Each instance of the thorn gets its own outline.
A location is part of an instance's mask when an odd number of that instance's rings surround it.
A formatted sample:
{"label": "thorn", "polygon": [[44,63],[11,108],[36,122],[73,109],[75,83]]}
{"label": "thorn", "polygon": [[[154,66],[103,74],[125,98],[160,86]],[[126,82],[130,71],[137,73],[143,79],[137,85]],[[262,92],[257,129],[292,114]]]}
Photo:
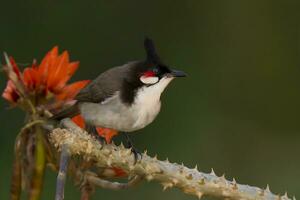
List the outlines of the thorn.
{"label": "thorn", "polygon": [[184,165],[185,164],[181,163],[181,166],[184,167]]}
{"label": "thorn", "polygon": [[236,184],[236,182],[235,178],[233,178],[232,183],[235,184]]}
{"label": "thorn", "polygon": [[215,176],[216,176],[215,172],[214,172],[213,168],[211,168],[211,172],[210,175]]}
{"label": "thorn", "polygon": [[197,193],[196,191],[196,197],[197,195],[198,199],[202,199],[201,198],[203,195],[203,193],[198,191]]}
{"label": "thorn", "polygon": [[268,184],[267,185],[265,191],[269,193],[271,192]]}
{"label": "thorn", "polygon": [[173,187],[173,184],[171,183],[164,183],[163,186],[163,191],[164,191],[169,188]]}
{"label": "thorn", "polygon": [[163,187],[163,191],[164,191],[168,188],[167,187],[165,184]]}
{"label": "thorn", "polygon": [[285,194],[283,196],[284,198],[288,198],[288,195],[286,191]]}
{"label": "thorn", "polygon": [[293,196],[293,200],[296,200],[295,196]]}
{"label": "thorn", "polygon": [[220,178],[221,181],[226,182],[225,174],[223,174]]}
{"label": "thorn", "polygon": [[221,177],[221,178],[226,179],[225,176],[225,175],[224,173]]}
{"label": "thorn", "polygon": [[233,189],[236,190],[238,189],[238,187],[235,179],[233,177],[233,182],[232,180],[233,185]]}
{"label": "thorn", "polygon": [[124,148],[124,146],[123,142],[121,142],[120,147],[123,148]]}
{"label": "thorn", "polygon": [[129,155],[132,153],[132,148],[127,148],[126,150],[126,154]]}
{"label": "thorn", "polygon": [[155,160],[157,160],[157,154],[155,154],[154,159]]}
{"label": "thorn", "polygon": [[169,161],[168,156],[165,161],[168,163],[169,163]]}
{"label": "thorn", "polygon": [[194,168],[194,170],[198,171],[198,168],[197,163]]}
{"label": "thorn", "polygon": [[142,154],[147,155],[147,150],[144,150],[144,153]]}

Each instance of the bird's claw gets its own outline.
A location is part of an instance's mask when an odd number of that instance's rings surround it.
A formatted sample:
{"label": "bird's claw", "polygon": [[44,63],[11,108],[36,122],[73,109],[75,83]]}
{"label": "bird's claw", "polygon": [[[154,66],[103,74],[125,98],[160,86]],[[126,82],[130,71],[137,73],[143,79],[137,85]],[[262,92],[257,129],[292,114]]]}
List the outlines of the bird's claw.
{"label": "bird's claw", "polygon": [[142,155],[139,150],[134,147],[131,147],[131,152],[133,153],[134,157],[134,163],[136,164],[138,160],[142,159]]}
{"label": "bird's claw", "polygon": [[134,162],[135,161],[134,163],[136,164],[138,160],[142,158],[142,155],[139,150],[134,147],[131,139],[127,133],[124,133],[127,141],[128,147],[126,148],[130,148],[132,153],[134,154],[134,160],[135,158]]}
{"label": "bird's claw", "polygon": [[91,125],[88,125],[87,123],[86,127],[86,131],[96,138],[96,140],[98,140],[101,144],[102,145],[107,144],[105,138],[99,135],[97,130],[95,126]]}
{"label": "bird's claw", "polygon": [[104,137],[101,136],[97,134],[98,135],[95,135],[96,138],[101,144],[102,145],[108,144],[107,143]]}

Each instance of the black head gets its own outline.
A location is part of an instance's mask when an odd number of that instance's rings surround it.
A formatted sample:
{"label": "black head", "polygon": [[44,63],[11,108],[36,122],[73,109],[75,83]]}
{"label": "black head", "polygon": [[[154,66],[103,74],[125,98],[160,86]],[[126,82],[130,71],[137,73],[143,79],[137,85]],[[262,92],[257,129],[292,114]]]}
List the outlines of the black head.
{"label": "black head", "polygon": [[151,84],[152,83],[153,84],[157,82],[162,78],[166,76],[173,77],[184,77],[187,75],[183,72],[178,70],[171,69],[166,65],[164,64],[158,55],[153,41],[149,38],[145,38],[144,42],[144,46],[147,56],[146,60],[143,67],[139,69],[142,71],[140,75],[142,79],[144,76],[143,81],[144,79],[147,85],[147,81],[146,78],[149,78],[149,83]]}
{"label": "black head", "polygon": [[184,72],[177,70],[172,69],[165,65],[162,61],[158,55],[152,40],[146,37],[144,41],[144,46],[146,51],[147,57],[145,61],[140,61],[131,63],[127,65],[129,68],[129,73],[126,77],[123,82],[122,95],[121,95],[123,102],[129,104],[133,103],[135,95],[138,89],[145,86],[150,89],[153,87],[160,88],[156,91],[161,93],[171,80],[175,77],[185,77],[186,75]]}

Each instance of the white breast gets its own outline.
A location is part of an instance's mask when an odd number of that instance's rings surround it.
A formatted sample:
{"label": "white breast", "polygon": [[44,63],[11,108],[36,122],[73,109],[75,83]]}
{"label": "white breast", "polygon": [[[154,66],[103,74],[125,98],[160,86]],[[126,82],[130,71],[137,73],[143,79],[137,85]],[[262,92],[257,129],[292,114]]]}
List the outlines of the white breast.
{"label": "white breast", "polygon": [[125,132],[131,132],[143,128],[152,122],[160,111],[161,104],[160,99],[161,94],[165,88],[172,79],[165,77],[160,80],[159,83],[147,87],[145,86],[141,88],[137,91],[135,99],[133,103],[129,106],[121,102],[118,92],[112,97],[101,104],[93,103],[81,103],[79,107],[82,115],[86,122],[90,123],[97,126],[109,128]]}

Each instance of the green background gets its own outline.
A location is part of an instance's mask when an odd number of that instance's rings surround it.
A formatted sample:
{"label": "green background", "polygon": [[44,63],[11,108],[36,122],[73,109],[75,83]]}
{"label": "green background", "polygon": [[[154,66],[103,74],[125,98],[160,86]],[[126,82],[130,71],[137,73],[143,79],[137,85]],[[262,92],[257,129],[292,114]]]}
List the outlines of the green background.
{"label": "green background", "polygon": [[[146,149],[153,156],[156,152],[161,160],[167,157],[172,161],[183,162],[192,168],[196,163],[201,170],[208,173],[213,167],[218,175],[225,173],[228,178],[235,177],[238,182],[263,187],[269,184],[272,192],[283,194],[285,191],[300,198],[300,125],[299,121],[300,105],[300,0],[284,0],[280,1],[264,0],[177,1],[173,0],[159,1],[136,0],[132,1],[61,1],[53,0],[6,1],[2,0],[0,14],[0,52],[5,51],[14,56],[18,63],[30,63],[34,57],[40,61],[47,51],[55,45],[70,52],[72,60],[80,60],[80,67],[72,80],[93,79],[98,74],[111,67],[146,57],[142,45],[144,36],[151,36],[155,41],[161,55],[169,65],[185,71],[189,74],[188,78],[173,81],[162,97],[163,104],[162,110],[156,121],[133,137],[136,146],[141,150]],[[16,109],[6,109],[9,105],[1,98],[0,121],[1,125],[0,142],[0,199],[8,199],[14,139],[23,122],[24,114]],[[135,188],[124,191],[97,190],[93,199],[196,199],[173,189],[164,193],[157,183],[145,183]],[[56,174],[47,170],[46,183],[43,192],[43,199],[54,199]],[[68,181],[65,199],[79,199],[79,191]],[[0,91],[4,89],[6,80],[4,74],[0,75]]]}

